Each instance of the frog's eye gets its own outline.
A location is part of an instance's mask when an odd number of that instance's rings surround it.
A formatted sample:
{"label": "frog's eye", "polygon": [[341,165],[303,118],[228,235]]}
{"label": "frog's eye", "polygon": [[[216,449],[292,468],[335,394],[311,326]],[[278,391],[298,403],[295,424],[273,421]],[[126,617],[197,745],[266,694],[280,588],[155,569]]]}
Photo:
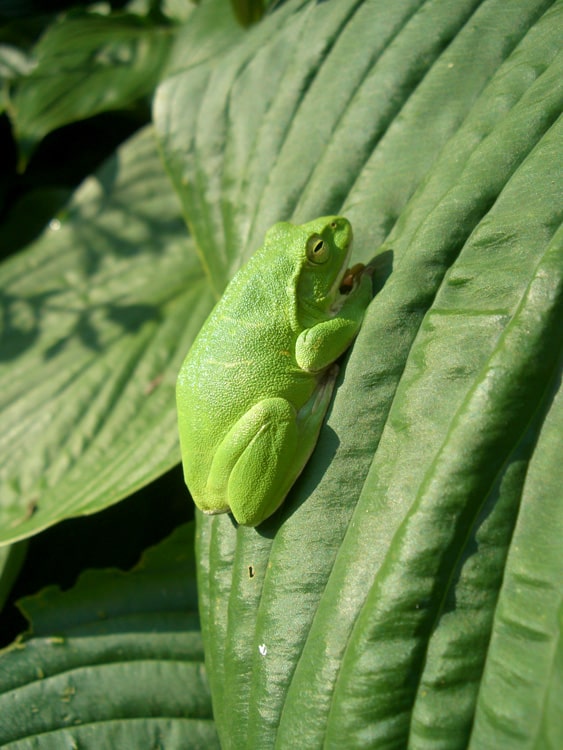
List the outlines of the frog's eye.
{"label": "frog's eye", "polygon": [[328,259],[329,253],[329,247],[322,237],[317,234],[313,234],[308,239],[306,247],[307,258],[312,262],[318,264],[324,263]]}

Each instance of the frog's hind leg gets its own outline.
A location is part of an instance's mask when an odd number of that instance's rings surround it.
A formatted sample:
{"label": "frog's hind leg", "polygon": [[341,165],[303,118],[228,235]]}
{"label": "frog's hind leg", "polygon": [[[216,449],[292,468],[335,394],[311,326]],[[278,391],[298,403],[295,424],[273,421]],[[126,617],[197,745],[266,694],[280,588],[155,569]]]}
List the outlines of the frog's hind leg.
{"label": "frog's hind leg", "polygon": [[247,412],[231,430],[217,452],[210,476],[220,483],[227,495],[229,505],[236,520],[243,525],[256,526],[268,517],[280,506],[291,487],[301,472],[313,450],[329,403],[336,375],[336,368],[332,368],[305,406],[297,413],[294,407],[285,399],[280,397],[264,399]]}
{"label": "frog's hind leg", "polygon": [[286,399],[277,397],[264,399],[256,404],[238,420],[225,437],[215,454],[209,476],[207,493],[216,498],[215,502],[227,502],[236,520],[243,525],[255,526],[274,512],[283,500],[289,488],[283,480],[291,469],[297,441],[296,410]]}

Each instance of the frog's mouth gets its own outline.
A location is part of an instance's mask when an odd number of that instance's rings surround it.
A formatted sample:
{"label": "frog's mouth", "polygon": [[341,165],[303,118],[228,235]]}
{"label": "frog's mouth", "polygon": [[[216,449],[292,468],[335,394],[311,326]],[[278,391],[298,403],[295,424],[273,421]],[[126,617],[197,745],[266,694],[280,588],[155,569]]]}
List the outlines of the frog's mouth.
{"label": "frog's mouth", "polygon": [[360,276],[366,267],[363,263],[358,263],[353,266],[344,272],[339,288],[340,295],[346,296],[351,292]]}
{"label": "frog's mouth", "polygon": [[357,285],[359,279],[365,267],[363,263],[358,263],[349,268],[348,265],[350,259],[352,247],[352,243],[350,243],[347,254],[340,273],[337,276],[330,290],[330,295],[333,297],[334,301],[330,309],[333,315],[337,314],[343,305],[347,297]]}
{"label": "frog's mouth", "polygon": [[337,313],[343,303],[341,287],[346,275],[349,271],[348,266],[352,251],[352,242],[350,241],[347,250],[346,255],[342,264],[341,268],[329,290],[327,297],[334,300],[329,309]]}

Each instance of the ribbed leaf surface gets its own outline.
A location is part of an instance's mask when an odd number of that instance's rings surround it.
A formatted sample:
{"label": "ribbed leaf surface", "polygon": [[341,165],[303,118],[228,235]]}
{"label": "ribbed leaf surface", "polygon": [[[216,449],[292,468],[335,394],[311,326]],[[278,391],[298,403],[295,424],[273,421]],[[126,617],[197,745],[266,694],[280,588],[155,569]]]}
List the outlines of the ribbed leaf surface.
{"label": "ribbed leaf surface", "polygon": [[186,525],[148,553],[133,571],[89,571],[66,593],[52,587],[21,602],[33,629],[0,655],[0,746],[12,750],[51,749],[69,747],[137,749],[143,747],[164,747],[168,750],[204,749],[218,747],[205,671],[197,611],[197,596],[193,558],[193,525]]}
{"label": "ribbed leaf surface", "polygon": [[[219,59],[186,61],[158,90],[157,130],[188,220],[217,292],[258,245],[272,222],[340,212],[351,218],[355,231],[355,259],[378,262],[377,294],[345,366],[329,418],[312,459],[280,512],[257,529],[236,528],[229,516],[198,519],[200,605],[216,719],[224,747],[453,748],[484,747],[557,747],[562,725],[554,708],[563,698],[557,649],[563,588],[560,565],[548,552],[558,546],[562,519],[556,401],[562,355],[563,271],[561,204],[563,61],[560,50],[563,4],[529,0],[312,3],[293,1],[279,7],[241,39],[235,33]],[[510,643],[538,633],[538,659]],[[523,576],[533,601],[529,624],[522,626]],[[545,548],[545,559],[523,552],[529,537]],[[542,590],[552,599],[539,631]],[[534,509],[545,502],[545,514],[539,519]]]}
{"label": "ribbed leaf surface", "polygon": [[23,538],[65,518],[95,512],[126,496],[179,461],[174,400],[175,378],[183,357],[213,302],[181,215],[178,202],[159,160],[151,128],[129,141],[102,169],[79,188],[64,215],[57,219],[32,246],[0,267],[0,297],[2,305],[0,352],[0,484],[0,543]]}

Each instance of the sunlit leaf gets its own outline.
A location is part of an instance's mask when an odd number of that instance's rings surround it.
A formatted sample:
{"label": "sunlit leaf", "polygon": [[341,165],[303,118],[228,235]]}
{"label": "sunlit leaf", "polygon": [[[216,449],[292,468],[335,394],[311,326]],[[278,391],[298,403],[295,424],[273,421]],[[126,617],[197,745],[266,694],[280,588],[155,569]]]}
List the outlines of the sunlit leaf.
{"label": "sunlit leaf", "polygon": [[[498,680],[487,649],[495,624],[496,606],[520,506],[525,514],[528,467],[546,452],[541,469],[556,476],[555,431],[543,432],[560,368],[562,303],[561,162],[563,90],[560,45],[563,3],[536,0],[384,3],[380,1],[319,3],[286,2],[244,36],[225,47],[220,58],[187,65],[158,88],[156,126],[177,192],[217,293],[261,242],[265,230],[277,219],[303,220],[340,211],[353,221],[356,260],[376,259],[378,292],[345,366],[329,417],[312,459],[280,512],[257,529],[236,528],[229,516],[198,518],[201,612],[217,722],[224,747],[466,747],[471,734],[483,672]],[[538,688],[525,720],[542,726],[543,736],[556,736],[554,712],[541,713],[562,700],[560,681],[550,679],[558,657],[555,612],[562,599],[561,576],[558,580],[544,663],[537,666]],[[507,723],[487,746],[481,734],[474,747],[500,747],[511,734]],[[512,710],[524,696],[517,683],[507,701]],[[519,671],[517,652],[509,669]]]}
{"label": "sunlit leaf", "polygon": [[52,221],[49,228],[29,249],[0,267],[0,374],[1,454],[0,541],[18,540],[65,518],[95,512],[124,497],[179,461],[174,400],[175,379],[183,356],[212,303],[203,274],[149,129],[129,142],[92,177],[79,188],[64,214]]}

